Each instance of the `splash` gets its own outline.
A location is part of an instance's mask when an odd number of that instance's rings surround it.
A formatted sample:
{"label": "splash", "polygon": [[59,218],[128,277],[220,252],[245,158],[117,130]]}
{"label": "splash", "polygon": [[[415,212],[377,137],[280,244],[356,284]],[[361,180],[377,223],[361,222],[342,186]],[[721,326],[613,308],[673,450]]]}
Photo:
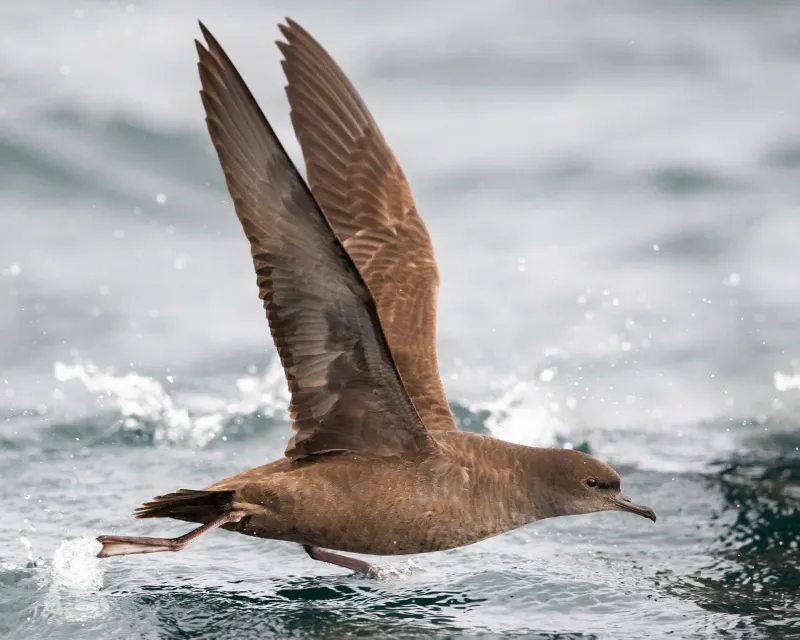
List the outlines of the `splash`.
{"label": "splash", "polygon": [[26,568],[35,568],[41,564],[40,560],[35,557],[34,554],[33,545],[27,537],[21,536],[19,539],[21,543],[22,543],[26,550],[28,560],[27,561]]}
{"label": "splash", "polygon": [[[565,425],[557,417],[554,405],[538,382],[514,377],[502,383],[500,395],[488,401],[472,404],[468,407],[474,413],[483,410],[490,414],[484,423],[493,436],[510,442],[532,446],[553,446],[557,440],[557,433],[565,429]],[[548,382],[555,376],[555,369],[544,369],[539,377],[539,381]]]}
{"label": "splash", "polygon": [[56,361],[54,368],[55,378],[61,382],[76,380],[81,381],[89,392],[99,394],[98,404],[109,402],[117,406],[121,414],[121,427],[128,430],[144,430],[152,424],[154,441],[177,442],[187,440],[192,444],[203,446],[217,436],[222,428],[221,414],[191,417],[187,408],[179,407],[160,382],[152,378],[134,373],[116,377],[111,371],[102,371],[92,362],[79,362],[72,366]]}
{"label": "splash", "polygon": [[101,592],[105,564],[95,557],[101,546],[95,539],[83,537],[63,541],[54,554],[49,579],[49,587],[44,602],[46,614],[60,620],[82,622],[96,618],[108,612],[109,605],[105,597]]}
{"label": "splash", "polygon": [[52,568],[52,586],[79,591],[98,591],[102,585],[104,563],[95,556],[100,551],[101,545],[93,538],[83,537],[63,541],[54,553]]}
{"label": "splash", "polygon": [[404,579],[416,575],[426,573],[426,569],[412,560],[408,558],[401,566],[378,566],[377,576],[373,577],[378,580],[383,580]]}
{"label": "splash", "polygon": [[251,374],[237,379],[236,383],[241,400],[228,406],[228,413],[243,415],[258,413],[270,418],[285,412],[290,400],[283,369],[277,361],[273,361],[262,376],[255,376],[255,368],[251,369]]}
{"label": "splash", "polygon": [[792,373],[784,373],[777,370],[773,375],[773,382],[776,389],[781,392],[800,389],[800,361],[796,360],[792,360],[791,365],[792,369]]}
{"label": "splash", "polygon": [[194,411],[166,390],[161,382],[153,378],[133,372],[117,376],[110,370],[102,370],[91,362],[78,360],[72,365],[57,361],[54,366],[54,375],[59,382],[78,380],[90,393],[97,394],[98,405],[105,407],[110,405],[120,411],[120,428],[128,431],[152,433],[153,442],[181,443],[201,448],[223,434],[226,425],[238,417],[256,414],[272,417],[286,409],[289,400],[280,364],[269,366],[262,377],[254,375],[256,370],[236,381],[240,397],[233,402],[203,396],[202,408]]}

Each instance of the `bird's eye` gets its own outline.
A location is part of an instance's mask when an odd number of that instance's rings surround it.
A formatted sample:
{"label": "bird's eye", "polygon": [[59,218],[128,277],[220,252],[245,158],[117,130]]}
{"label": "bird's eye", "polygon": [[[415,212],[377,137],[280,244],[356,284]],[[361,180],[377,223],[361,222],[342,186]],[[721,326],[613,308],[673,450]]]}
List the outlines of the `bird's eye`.
{"label": "bird's eye", "polygon": [[598,485],[598,481],[594,478],[589,477],[586,481],[586,485],[590,488],[594,488]]}

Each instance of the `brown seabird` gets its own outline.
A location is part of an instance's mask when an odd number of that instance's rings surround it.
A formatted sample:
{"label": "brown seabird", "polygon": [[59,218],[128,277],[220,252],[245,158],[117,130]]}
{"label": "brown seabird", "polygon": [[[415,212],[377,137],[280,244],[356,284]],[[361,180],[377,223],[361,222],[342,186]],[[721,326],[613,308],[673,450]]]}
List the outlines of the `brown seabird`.
{"label": "brown seabird", "polygon": [[383,555],[417,554],[467,545],[544,518],[614,510],[657,519],[651,508],[634,504],[620,493],[620,477],[610,466],[580,451],[529,447],[457,430],[446,400],[437,366],[435,328],[438,274],[429,235],[415,207],[405,176],[362,99],[329,54],[299,25],[290,20],[280,28],[286,41],[277,43],[283,54],[292,122],[305,159],[309,185],[304,182],[232,62],[209,31],[200,24],[207,46],[196,41],[206,120],[237,213],[250,244],[260,294],[291,393],[290,413],[295,433],[281,459],[222,480],[202,490],[181,490],[155,498],[137,509],[136,518],[171,518],[202,524],[188,534],[174,539],[102,535],[99,557],[180,550],[204,532],[220,527],[248,535],[299,543],[312,558],[374,576],[375,566],[333,551]]}

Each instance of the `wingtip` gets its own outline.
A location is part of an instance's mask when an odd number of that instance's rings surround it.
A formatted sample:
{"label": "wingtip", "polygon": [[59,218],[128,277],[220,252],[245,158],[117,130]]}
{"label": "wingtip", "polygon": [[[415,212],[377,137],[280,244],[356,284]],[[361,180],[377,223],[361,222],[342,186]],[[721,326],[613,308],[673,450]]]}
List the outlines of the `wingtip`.
{"label": "wingtip", "polygon": [[296,40],[298,36],[308,35],[308,33],[298,22],[287,16],[283,18],[285,23],[279,23],[279,28],[283,36],[289,41]]}
{"label": "wingtip", "polygon": [[[291,40],[292,30],[291,26],[291,22],[287,17],[286,20],[287,24],[281,23],[277,24],[282,37],[286,39],[287,42]],[[281,40],[275,42],[280,46]]]}
{"label": "wingtip", "polygon": [[291,48],[291,44],[282,40],[276,40],[275,43],[276,46],[284,57],[284,62],[288,54],[288,53]]}
{"label": "wingtip", "polygon": [[199,39],[195,39],[196,49],[201,59],[209,54],[212,48],[217,43],[210,31],[201,20],[198,20],[198,24],[205,42],[204,42]]}
{"label": "wingtip", "polygon": [[285,23],[279,23],[278,26],[282,36],[286,40],[276,40],[275,43],[278,48],[285,58],[290,57],[292,48],[297,45],[304,36],[308,37],[307,32],[295,21],[288,16],[284,18]]}
{"label": "wingtip", "polygon": [[221,47],[216,39],[208,28],[200,21],[198,21],[199,26],[206,42],[208,51],[217,50],[221,50]]}

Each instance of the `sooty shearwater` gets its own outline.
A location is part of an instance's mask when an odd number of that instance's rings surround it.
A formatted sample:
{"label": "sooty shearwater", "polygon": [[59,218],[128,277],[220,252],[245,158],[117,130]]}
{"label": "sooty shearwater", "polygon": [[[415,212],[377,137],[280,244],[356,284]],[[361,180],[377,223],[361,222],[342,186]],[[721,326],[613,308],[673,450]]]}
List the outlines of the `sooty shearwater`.
{"label": "sooty shearwater", "polygon": [[304,182],[229,57],[201,23],[206,45],[196,42],[207,125],[237,213],[251,247],[259,292],[291,393],[290,413],[295,433],[280,460],[233,475],[202,490],[180,490],[153,499],[136,510],[137,518],[172,518],[202,525],[177,539],[101,535],[99,557],[180,550],[203,533],[219,527],[247,535],[301,544],[310,557],[372,576],[379,570],[371,564],[333,551],[383,555],[426,553],[467,545],[544,518],[616,510],[656,519],[652,509],[635,504],[620,493],[620,476],[607,464],[576,450],[527,447],[457,430],[445,397],[437,366],[435,328],[438,273],[428,232],[418,214],[403,173],[362,99],[337,64],[305,30],[291,20],[280,27],[286,42],[280,42],[293,126],[305,159],[308,183]]}

